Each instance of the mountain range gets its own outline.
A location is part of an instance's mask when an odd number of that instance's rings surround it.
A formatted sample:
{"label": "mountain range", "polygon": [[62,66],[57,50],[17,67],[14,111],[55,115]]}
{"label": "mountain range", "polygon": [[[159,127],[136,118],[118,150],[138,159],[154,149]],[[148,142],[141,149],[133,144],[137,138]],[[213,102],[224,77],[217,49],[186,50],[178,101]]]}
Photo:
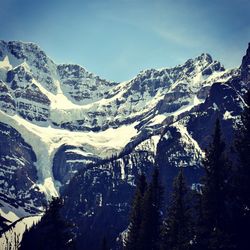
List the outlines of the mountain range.
{"label": "mountain range", "polygon": [[[224,138],[228,151],[233,158],[232,145],[237,127],[241,122],[240,116],[245,104],[244,97],[250,83],[250,44],[239,68],[227,69],[208,54],[204,53],[173,68],[151,69],[142,71],[132,79],[121,83],[107,81],[78,65],[70,64],[56,64],[37,44],[14,41],[0,41],[0,223],[1,231],[12,238],[17,224],[26,220],[26,225],[31,225],[43,211],[46,203],[53,196],[62,196],[64,200],[63,214],[75,225],[74,229],[79,245],[83,243],[90,249],[97,249],[104,233],[114,247],[122,232],[127,229],[129,208],[138,174],[143,172],[149,177],[155,165],[159,166],[162,182],[166,187],[165,197],[167,202],[173,179],[177,172],[179,166],[183,166],[190,188],[198,189],[203,170],[201,162],[212,135],[215,119],[220,118]],[[2,246],[7,244],[3,236],[0,241]]]}

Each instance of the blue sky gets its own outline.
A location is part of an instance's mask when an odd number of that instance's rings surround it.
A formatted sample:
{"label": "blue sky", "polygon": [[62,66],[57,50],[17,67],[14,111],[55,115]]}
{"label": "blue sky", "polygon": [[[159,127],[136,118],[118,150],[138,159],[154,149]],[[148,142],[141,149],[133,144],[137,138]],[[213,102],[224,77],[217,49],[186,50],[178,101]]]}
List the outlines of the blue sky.
{"label": "blue sky", "polygon": [[76,63],[82,65],[90,71],[108,80],[121,81],[130,79],[143,69],[169,67],[182,63],[187,59],[197,56],[203,52],[210,53],[215,59],[219,60],[227,67],[239,66],[250,39],[250,0],[244,0],[114,0],[64,0],[40,0],[0,0],[0,18],[1,28],[0,39],[29,41],[37,43],[56,63]]}

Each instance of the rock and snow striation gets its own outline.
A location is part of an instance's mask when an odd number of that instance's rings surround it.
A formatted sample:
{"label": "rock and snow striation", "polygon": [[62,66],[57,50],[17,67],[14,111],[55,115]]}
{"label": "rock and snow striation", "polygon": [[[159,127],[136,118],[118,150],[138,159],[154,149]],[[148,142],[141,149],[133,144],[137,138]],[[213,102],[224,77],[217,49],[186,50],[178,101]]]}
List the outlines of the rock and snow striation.
{"label": "rock and snow striation", "polygon": [[0,41],[0,60],[1,84],[9,98],[2,98],[1,103],[2,107],[13,104],[13,108],[7,110],[14,110],[19,115],[35,124],[45,126],[50,125],[71,130],[91,131],[104,130],[110,127],[114,127],[151,117],[154,112],[158,112],[164,116],[177,111],[184,106],[193,106],[198,103],[204,101],[212,84],[217,81],[226,81],[233,74],[234,70],[227,70],[218,62],[213,60],[209,54],[203,54],[194,59],[190,59],[184,64],[173,68],[156,70],[154,69],[142,71],[134,79],[119,84],[101,79],[78,65],[67,64],[57,65],[35,44],[18,42],[6,42]]}
{"label": "rock and snow striation", "polygon": [[[238,79],[247,79],[246,66],[248,57],[245,58],[240,71],[236,69],[227,70],[217,61],[207,54],[203,54],[178,66],[171,68],[144,70],[129,81],[118,83],[107,81],[89,72],[79,65],[67,64],[57,65],[35,44],[12,41],[10,42],[0,41],[0,103],[1,137],[0,146],[1,160],[0,175],[1,203],[6,202],[16,209],[20,208],[29,214],[38,212],[42,207],[44,200],[57,195],[60,188],[70,187],[70,180],[81,169],[82,178],[93,177],[92,186],[99,185],[98,179],[110,188],[119,189],[122,183],[133,187],[137,174],[141,171],[149,171],[159,156],[173,168],[181,164],[185,166],[198,166],[208,139],[215,117],[218,113],[223,119],[229,139],[232,128],[244,104],[242,87],[245,83]],[[93,191],[93,204],[105,204],[105,194],[99,186],[99,192]],[[164,171],[163,177],[169,180],[169,170]],[[94,209],[89,209],[85,214],[92,213]]]}

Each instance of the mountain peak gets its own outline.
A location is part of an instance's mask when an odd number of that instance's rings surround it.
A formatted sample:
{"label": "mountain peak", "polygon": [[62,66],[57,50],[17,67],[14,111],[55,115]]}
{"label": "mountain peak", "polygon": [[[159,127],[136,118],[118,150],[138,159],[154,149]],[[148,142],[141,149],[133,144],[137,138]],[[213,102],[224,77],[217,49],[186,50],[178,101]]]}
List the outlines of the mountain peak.
{"label": "mountain peak", "polygon": [[[11,53],[19,59],[20,54],[23,53],[32,52],[41,53],[45,54],[45,53],[37,44],[32,42],[14,41],[8,41],[0,40],[0,50],[4,50],[6,49],[10,51],[10,53]],[[19,56],[16,55],[17,51],[19,55]]]}
{"label": "mountain peak", "polygon": [[190,68],[190,67],[193,68],[199,66],[197,67],[202,67],[204,68],[214,63],[219,63],[216,61],[214,61],[211,55],[207,53],[203,53],[198,56],[192,59],[188,59],[183,65],[178,65],[182,67],[182,66]]}
{"label": "mountain peak", "polygon": [[249,82],[250,80],[250,43],[248,43],[248,47],[246,53],[247,54],[243,57],[241,67],[240,66],[241,72],[241,77],[244,82]]}
{"label": "mountain peak", "polygon": [[201,55],[196,58],[196,60],[203,61],[207,61],[205,62],[212,63],[213,61],[213,59],[211,55],[207,53],[202,53]]}

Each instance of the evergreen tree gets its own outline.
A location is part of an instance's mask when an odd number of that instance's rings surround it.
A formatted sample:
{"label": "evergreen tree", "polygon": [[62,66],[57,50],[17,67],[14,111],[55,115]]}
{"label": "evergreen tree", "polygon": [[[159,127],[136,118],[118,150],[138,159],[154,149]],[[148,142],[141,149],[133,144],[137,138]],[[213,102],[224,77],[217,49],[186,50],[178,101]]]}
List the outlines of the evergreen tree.
{"label": "evergreen tree", "polygon": [[244,250],[249,249],[250,245],[250,188],[250,89],[246,95],[245,101],[246,105],[243,113],[241,117],[242,124],[236,142],[236,150],[238,153],[239,161],[236,167],[236,175],[234,180],[233,195],[232,200],[234,201],[233,212],[233,216],[232,227],[235,238],[234,238],[236,249]]}
{"label": "evergreen tree", "polygon": [[191,197],[188,191],[185,181],[182,167],[179,172],[173,183],[173,191],[172,195],[168,209],[167,216],[163,226],[163,234],[161,250],[186,250],[191,249],[191,243],[193,239],[193,228],[191,208],[190,209],[191,201]]}
{"label": "evergreen tree", "polygon": [[207,242],[203,240],[206,239],[206,230],[204,222],[205,222],[202,203],[203,199],[201,198],[203,198],[201,193],[195,190],[193,195],[194,205],[193,209],[194,211],[194,242],[193,249],[197,250],[202,249],[207,249],[206,243]]}
{"label": "evergreen tree", "polygon": [[60,214],[60,210],[63,204],[62,200],[59,198],[53,198],[48,208],[45,213],[40,222],[32,227],[24,233],[20,249],[23,250],[34,250],[32,249],[41,250],[55,250],[53,249],[67,250],[74,249],[73,238],[69,231],[69,225],[62,219]]}
{"label": "evergreen tree", "polygon": [[144,174],[139,175],[139,180],[136,189],[135,194],[132,205],[132,209],[130,215],[130,223],[128,229],[128,235],[126,240],[125,249],[134,249],[134,250],[138,249],[138,240],[140,228],[142,220],[142,202],[147,186],[146,178]]}
{"label": "evergreen tree", "polygon": [[161,209],[163,204],[163,188],[160,183],[159,176],[159,172],[158,168],[155,168],[153,173],[152,180],[144,196],[142,206],[142,221],[140,231],[139,240],[139,244],[138,249],[149,250],[155,250],[160,248],[160,234],[162,223],[162,213]]}
{"label": "evergreen tree", "polygon": [[202,199],[201,203],[202,205],[202,211],[200,215],[203,220],[199,225],[197,232],[197,249],[231,249],[230,237],[228,231],[228,225],[229,219],[228,215],[229,187],[229,173],[230,169],[229,164],[225,156],[225,143],[222,141],[220,123],[217,118],[215,126],[215,130],[212,142],[209,148],[206,152],[206,156],[203,162],[205,170],[205,176],[203,180]]}

